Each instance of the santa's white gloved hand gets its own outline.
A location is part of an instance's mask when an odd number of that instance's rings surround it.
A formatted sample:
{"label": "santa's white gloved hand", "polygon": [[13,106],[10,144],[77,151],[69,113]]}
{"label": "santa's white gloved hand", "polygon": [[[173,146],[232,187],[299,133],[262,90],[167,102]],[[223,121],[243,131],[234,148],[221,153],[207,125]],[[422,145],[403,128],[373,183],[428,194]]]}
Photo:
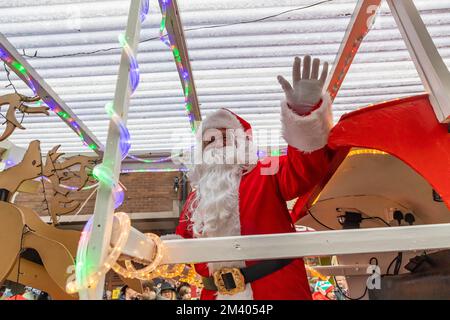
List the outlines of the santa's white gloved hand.
{"label": "santa's white gloved hand", "polygon": [[323,66],[322,72],[319,79],[320,59],[314,59],[311,66],[311,57],[308,55],[304,57],[303,67],[301,69],[301,59],[296,57],[293,65],[292,76],[293,86],[282,76],[278,76],[278,80],[282,87],[285,93],[288,106],[298,114],[303,115],[309,113],[317,104],[321,100],[322,91],[328,72],[328,64],[326,61]]}

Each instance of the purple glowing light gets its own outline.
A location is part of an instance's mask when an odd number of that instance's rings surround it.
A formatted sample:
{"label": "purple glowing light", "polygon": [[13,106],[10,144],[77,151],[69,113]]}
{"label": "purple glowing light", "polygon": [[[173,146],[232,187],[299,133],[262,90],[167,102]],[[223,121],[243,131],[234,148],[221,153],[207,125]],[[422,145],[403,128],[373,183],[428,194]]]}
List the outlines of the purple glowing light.
{"label": "purple glowing light", "polygon": [[122,121],[119,126],[120,134],[120,148],[121,152],[122,160],[126,158],[131,147],[130,136],[129,130],[127,128],[123,123]]}
{"label": "purple glowing light", "polygon": [[184,168],[156,168],[136,169],[122,169],[121,173],[150,173],[169,172],[187,172],[188,170],[189,169],[182,167]]}
{"label": "purple glowing light", "polygon": [[131,49],[127,42],[126,37],[122,34],[120,34],[118,38],[121,45],[129,61],[130,69],[129,75],[131,90],[131,94],[133,94],[139,84],[140,76],[138,62]]}
{"label": "purple glowing light", "polygon": [[47,105],[50,109],[50,110],[54,111],[56,107],[56,106],[53,101],[49,101],[48,100]]}
{"label": "purple glowing light", "polygon": [[131,92],[134,93],[136,89],[139,84],[140,78],[139,67],[136,58],[133,56],[130,57],[130,78]]}
{"label": "purple glowing light", "polygon": [[123,188],[119,185],[117,185],[114,189],[113,191],[114,207],[116,209],[122,205],[125,197]]}
{"label": "purple glowing light", "polygon": [[26,76],[29,86],[33,92],[35,96],[36,94],[37,96],[37,91],[36,87],[35,87],[33,82],[31,78],[28,75]]}
{"label": "purple glowing light", "polygon": [[7,60],[9,56],[1,47],[0,49],[0,59],[5,60]]}
{"label": "purple glowing light", "polygon": [[143,23],[147,16],[149,11],[149,0],[144,0],[141,2],[140,13],[140,22]]}
{"label": "purple glowing light", "polygon": [[257,153],[257,157],[260,158],[264,157],[268,154],[266,152],[262,150],[258,150]]}

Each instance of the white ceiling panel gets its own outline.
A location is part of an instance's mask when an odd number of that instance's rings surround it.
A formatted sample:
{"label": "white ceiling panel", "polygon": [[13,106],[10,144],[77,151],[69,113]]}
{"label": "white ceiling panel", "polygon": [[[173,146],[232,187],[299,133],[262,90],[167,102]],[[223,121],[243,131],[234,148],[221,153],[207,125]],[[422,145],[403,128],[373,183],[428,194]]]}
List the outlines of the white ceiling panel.
{"label": "white ceiling panel", "polygon": [[[306,0],[269,0],[265,1],[243,0],[190,0],[178,2],[183,22],[198,94],[203,116],[221,107],[228,107],[250,121],[255,129],[269,130],[277,135],[276,141],[283,143],[279,136],[279,102],[284,96],[275,78],[279,74],[289,77],[293,57],[309,54],[332,63],[337,52],[356,2],[351,0],[335,0],[300,9],[322,1]],[[117,38],[126,26],[129,1],[18,0],[0,2],[0,30],[25,56],[29,62],[104,144],[109,124],[103,106],[113,98],[120,55]],[[158,38],[160,15],[157,0],[150,0],[150,14],[142,29],[138,58],[142,80],[132,99],[128,121],[131,136],[133,152],[160,152],[191,143],[189,125],[184,111],[181,87],[171,53]],[[372,103],[422,93],[423,87],[393,19],[385,3],[376,19],[375,25],[364,41],[334,104],[334,120],[338,121],[343,114]],[[29,115],[23,121],[26,130],[16,130],[10,141],[25,147],[32,139],[41,139],[44,151],[59,143],[64,152],[88,152],[77,136],[56,116]],[[450,67],[450,0],[438,1],[416,0],[416,4],[446,64]],[[0,71],[0,94],[11,92],[5,73],[2,67]],[[11,78],[18,91],[27,94],[32,94],[13,74]],[[260,136],[259,144],[274,144],[271,140]]]}

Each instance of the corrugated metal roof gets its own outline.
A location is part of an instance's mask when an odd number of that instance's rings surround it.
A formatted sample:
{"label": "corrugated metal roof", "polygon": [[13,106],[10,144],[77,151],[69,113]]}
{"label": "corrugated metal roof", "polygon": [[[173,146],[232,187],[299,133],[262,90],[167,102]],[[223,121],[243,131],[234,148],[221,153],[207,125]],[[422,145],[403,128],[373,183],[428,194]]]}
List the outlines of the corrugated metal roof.
{"label": "corrugated metal roof", "polygon": [[[250,121],[255,129],[280,130],[279,103],[283,95],[275,76],[279,74],[289,77],[294,55],[310,54],[332,63],[335,57],[356,3],[349,0],[335,0],[305,9],[300,9],[260,21],[252,21],[312,4],[315,0],[269,0],[263,1],[241,0],[191,0],[178,2],[186,36],[199,99],[204,116],[219,107],[228,107]],[[113,98],[120,54],[118,47],[117,37],[125,28],[130,1],[19,0],[0,3],[0,30],[18,49],[33,57],[26,58],[103,143],[106,139],[108,120],[103,106]],[[142,29],[138,58],[141,72],[141,83],[133,97],[128,122],[132,140],[132,152],[152,152],[170,150],[173,145],[171,136],[175,133],[185,138],[174,140],[187,146],[190,133],[187,118],[184,113],[181,86],[171,54],[158,37],[160,11],[156,0],[150,0],[150,14]],[[374,28],[365,39],[334,104],[335,122],[343,114],[367,104],[423,92],[423,87],[386,3],[377,16]],[[87,152],[77,137],[56,115],[46,116],[26,116],[23,123],[27,130],[16,130],[10,141],[25,147],[31,139],[41,139],[44,151],[59,143],[65,152]],[[416,4],[446,64],[450,67],[450,0],[440,1],[415,0]],[[5,72],[0,72],[0,95],[8,92]],[[14,83],[20,92],[31,94],[17,78],[13,76]],[[275,143],[260,138],[260,144]],[[101,50],[85,56],[79,53]]]}

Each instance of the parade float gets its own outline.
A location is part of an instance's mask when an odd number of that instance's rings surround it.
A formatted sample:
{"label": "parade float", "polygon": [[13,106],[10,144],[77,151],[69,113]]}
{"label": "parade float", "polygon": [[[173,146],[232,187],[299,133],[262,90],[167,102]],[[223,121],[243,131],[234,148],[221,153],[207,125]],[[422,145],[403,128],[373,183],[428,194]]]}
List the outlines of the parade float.
{"label": "parade float", "polygon": [[[131,0],[126,33],[119,36],[122,54],[114,100],[105,107],[110,120],[106,147],[102,146],[89,130],[4,37],[0,38],[1,57],[51,110],[56,113],[100,157],[68,159],[58,162],[59,155],[56,148],[49,153],[44,164],[37,141],[33,142],[17,167],[21,174],[11,179],[2,177],[12,173],[14,166],[2,172],[0,179],[2,191],[2,227],[9,236],[2,238],[0,279],[12,279],[19,274],[18,268],[29,268],[44,290],[54,292],[46,283],[51,283],[82,299],[99,299],[103,297],[105,274],[111,269],[126,279],[148,280],[160,275],[171,276],[180,275],[191,263],[301,257],[336,256],[334,264],[310,268],[309,272],[324,280],[340,276],[347,277],[349,299],[449,298],[446,290],[441,290],[450,280],[450,261],[446,255],[450,246],[450,165],[450,75],[412,1],[387,1],[426,91],[421,95],[377,103],[345,115],[333,128],[328,143],[333,152],[333,160],[324,179],[296,202],[292,210],[292,222],[308,228],[309,232],[201,239],[163,240],[154,234],[144,234],[131,227],[130,219],[126,213],[114,211],[123,201],[123,190],[119,181],[121,162],[128,156],[131,140],[126,125],[127,115],[130,98],[139,84],[139,70],[136,56],[141,24],[147,16],[148,1]],[[57,203],[71,203],[58,171],[70,176],[69,164],[76,165],[83,177],[76,190],[98,183],[95,211],[81,233],[57,229],[41,222],[30,210],[10,203],[11,197],[26,180],[49,179],[57,196],[49,211],[55,222],[58,216],[77,209],[78,203],[63,209]],[[186,113],[194,133],[201,114],[176,0],[159,0],[162,16],[160,38],[172,51],[183,89]],[[360,0],[357,4],[325,87],[326,93],[335,98],[366,34],[369,30],[381,1]],[[11,109],[29,113],[47,113],[46,107],[28,108],[21,103],[40,100],[36,97],[14,96],[2,97]],[[40,260],[31,265],[28,259],[20,259],[22,266],[17,266],[17,257],[26,248],[39,252]],[[3,136],[8,137],[17,128],[24,129],[16,119],[11,117]],[[65,257],[65,262],[55,261],[54,256]],[[66,273],[69,265],[74,265],[73,272]],[[82,173],[87,167],[91,175]],[[191,267],[188,277],[194,277]]]}

